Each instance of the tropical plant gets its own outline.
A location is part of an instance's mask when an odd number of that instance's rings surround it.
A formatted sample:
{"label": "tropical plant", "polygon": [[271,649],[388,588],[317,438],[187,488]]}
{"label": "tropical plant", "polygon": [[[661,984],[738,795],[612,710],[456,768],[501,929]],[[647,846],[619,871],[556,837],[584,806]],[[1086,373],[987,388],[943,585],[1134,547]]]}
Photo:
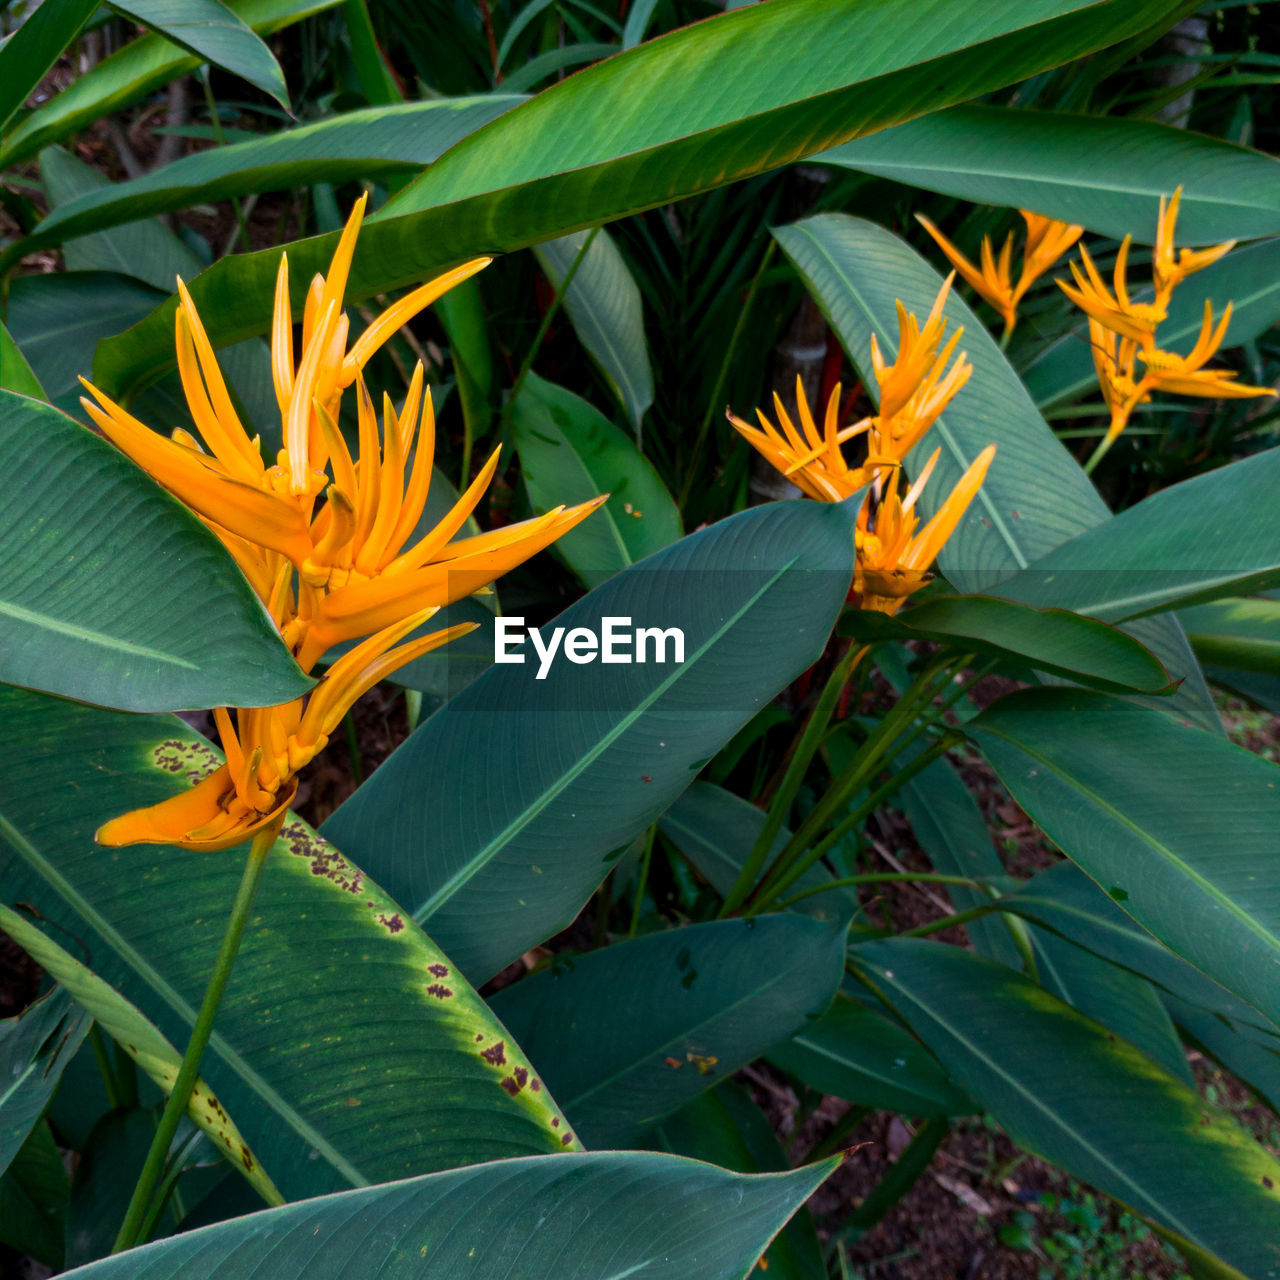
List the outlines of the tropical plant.
{"label": "tropical plant", "polygon": [[[983,1124],[1062,1173],[1058,1188],[1009,1205],[988,1244],[1067,1274],[1120,1274],[1138,1249],[1156,1275],[1275,1276],[1280,1165],[1270,1120],[1246,1126],[1205,1083],[1205,1063],[1267,1115],[1280,1106],[1280,917],[1270,879],[1280,822],[1277,764],[1224,733],[1225,697],[1280,717],[1279,161],[1261,20],[1251,6],[1096,0],[711,2],[191,0],[179,5],[44,0],[0,7],[0,708],[0,927],[17,948],[0,1035],[0,1245],[76,1276],[456,1276],[847,1277],[947,1141]],[[907,1140],[852,1206],[839,1162],[877,1112],[895,1112]],[[990,809],[1018,815],[1024,843],[996,852]],[[841,1209],[809,1207],[827,1178]]]}

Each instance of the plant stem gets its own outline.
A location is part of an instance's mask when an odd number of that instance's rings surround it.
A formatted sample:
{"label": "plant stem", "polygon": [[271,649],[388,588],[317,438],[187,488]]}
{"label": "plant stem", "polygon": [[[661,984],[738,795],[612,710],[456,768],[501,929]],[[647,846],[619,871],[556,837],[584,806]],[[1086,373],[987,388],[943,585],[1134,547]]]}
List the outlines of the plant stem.
{"label": "plant stem", "polygon": [[253,839],[246,864],[202,1002],[193,1025],[192,1034],[112,1251],[117,1254],[135,1244],[146,1216],[152,1194],[164,1166],[171,1142],[187,1106],[199,1072],[200,1061],[212,1031],[213,1022],[232,970],[262,870],[279,831],[282,819],[258,833]]}
{"label": "plant stem", "polygon": [[[516,376],[501,415],[499,429],[500,438],[505,434],[513,408],[550,325],[562,302],[573,279],[600,229],[598,225],[590,231],[558,286]],[[467,483],[468,477],[464,474],[461,479],[463,484]]]}
{"label": "plant stem", "polygon": [[638,881],[627,935],[628,939],[633,939],[636,935],[651,862],[652,853],[658,824],[654,822],[647,831],[638,877]]}
{"label": "plant stem", "polygon": [[183,1163],[193,1146],[202,1135],[202,1130],[194,1128],[176,1152],[154,1197],[149,1211],[138,1232],[138,1244],[146,1243],[151,1239],[158,1221],[170,1199],[179,1179],[184,1171]]}
{"label": "plant stem", "polygon": [[707,402],[707,409],[701,422],[688,465],[685,470],[685,478],[677,499],[677,506],[683,509],[696,474],[697,465],[733,360],[741,333],[764,275],[776,249],[777,242],[771,237],[740,310],[711,392]]}
{"label": "plant stem", "polygon": [[790,812],[806,771],[821,743],[843,690],[853,670],[870,649],[868,644],[855,649],[851,646],[832,671],[819,699],[795,744],[781,782],[769,807],[766,819],[720,912],[721,919],[738,908],[753,888],[777,836]]}
{"label": "plant stem", "polygon": [[1113,443],[1118,437],[1108,433],[1099,442],[1093,453],[1084,465],[1083,469],[1087,475],[1091,475],[1098,464],[1109,450]]}
{"label": "plant stem", "polygon": [[788,888],[812,866],[830,851],[848,832],[857,828],[887,799],[936,760],[961,741],[960,734],[950,733],[920,754],[878,788],[856,809],[839,822],[823,840],[811,848],[784,870],[775,873],[772,883],[765,882],[751,908],[751,915],[761,910],[775,897]]}
{"label": "plant stem", "polygon": [[945,917],[920,925],[896,935],[900,937],[924,937],[967,922],[998,911],[1007,910],[997,901],[981,904]]}
{"label": "plant stem", "polygon": [[774,905],[774,910],[782,910],[802,900],[834,889],[881,883],[927,883],[964,886],[983,890],[994,895],[998,892],[994,887],[974,878],[936,873],[889,872],[885,873],[866,873],[832,880],[804,890]]}

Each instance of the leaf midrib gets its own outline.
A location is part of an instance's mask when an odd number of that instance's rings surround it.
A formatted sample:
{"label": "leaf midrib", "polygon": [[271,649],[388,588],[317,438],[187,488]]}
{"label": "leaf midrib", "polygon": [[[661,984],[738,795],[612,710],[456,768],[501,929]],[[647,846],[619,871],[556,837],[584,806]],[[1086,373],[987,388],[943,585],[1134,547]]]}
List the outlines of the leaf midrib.
{"label": "leaf midrib", "polygon": [[133,657],[149,659],[186,670],[199,670],[198,665],[175,654],[164,652],[139,643],[133,643],[81,625],[67,622],[10,601],[0,599],[0,616],[7,616],[20,622],[114,652],[124,653]]}

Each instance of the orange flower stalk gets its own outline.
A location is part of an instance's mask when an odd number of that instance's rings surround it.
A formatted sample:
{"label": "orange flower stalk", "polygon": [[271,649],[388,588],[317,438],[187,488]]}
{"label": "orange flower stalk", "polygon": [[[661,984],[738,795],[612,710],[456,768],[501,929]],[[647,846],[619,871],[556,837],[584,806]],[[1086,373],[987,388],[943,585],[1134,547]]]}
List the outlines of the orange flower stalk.
{"label": "orange flower stalk", "polygon": [[984,235],[981,247],[981,267],[975,266],[946,238],[928,218],[918,214],[917,219],[940,247],[953,266],[978,294],[1000,313],[1004,321],[1006,340],[1016,327],[1018,306],[1031,285],[1054,265],[1083,235],[1083,226],[1060,222],[1026,210],[1019,210],[1027,226],[1022,259],[1022,268],[1016,285],[1012,278],[1013,232],[1009,233],[998,255],[994,253],[991,238]]}
{"label": "orange flower stalk", "polygon": [[[1095,371],[1110,415],[1108,430],[1084,469],[1090,472],[1127,425],[1134,409],[1158,390],[1200,397],[1243,398],[1277,394],[1273,388],[1249,386],[1235,381],[1232,370],[1207,370],[1202,367],[1219,350],[1228,329],[1232,307],[1229,302],[1215,326],[1211,301],[1206,300],[1201,329],[1192,351],[1184,356],[1159,348],[1157,329],[1166,318],[1173,290],[1188,276],[1221,259],[1234,245],[1234,240],[1198,252],[1185,248],[1175,254],[1174,239],[1181,187],[1167,203],[1161,198],[1152,266],[1154,297],[1150,303],[1135,302],[1127,291],[1126,274],[1131,237],[1126,236],[1119,249],[1113,273],[1114,292],[1107,288],[1085,248],[1081,247],[1083,270],[1071,263],[1075,286],[1057,281],[1065,294],[1088,315]],[[1146,367],[1138,377],[1137,361]]]}
{"label": "orange flower stalk", "polygon": [[[445,605],[478,591],[543,548],[595,510],[603,497],[492,532],[455,540],[497,471],[498,452],[435,527],[420,529],[433,475],[435,416],[419,362],[400,410],[384,395],[381,430],[361,372],[369,359],[410,317],[491,261],[478,258],[412,291],[386,311],[348,348],[348,323],[341,306],[365,204],[362,196],[344,230],[327,275],[314,277],[303,310],[301,355],[295,364],[287,262],[282,254],[273,315],[272,370],[286,444],[269,467],[237,415],[203,325],[181,280],[175,327],[179,374],[200,440],[182,430],[166,441],[86,382],[94,400],[81,402],[108,438],[197,513],[223,541],[266,606],[301,668],[309,673],[335,644],[368,637],[333,662],[320,684],[305,698],[274,707],[213,711],[227,762],[189,791],[110,821],[96,835],[101,844],[162,843],[197,849],[231,848],[279,821],[297,789],[296,774],[320,751],[351,705],[368,689],[403,665],[472,629],[472,623],[405,640]],[[336,424],[343,391],[355,384],[359,453],[353,456]]]}
{"label": "orange flower stalk", "polygon": [[[899,344],[895,361],[887,363],[873,334],[870,355],[880,394],[879,414],[838,430],[839,385],[828,401],[822,431],[818,428],[797,377],[797,410],[801,425],[798,431],[776,393],[774,399],[780,430],[759,411],[760,431],[728,412],[730,422],[772,465],[795,482],[809,497],[828,502],[842,501],[872,483],[859,514],[855,534],[856,564],[853,587],[864,608],[893,613],[930,577],[927,570],[958,523],[984,479],[996,448],[990,445],[974,461],[936,515],[918,534],[914,507],[939,457],[937,450],[903,500],[898,495],[903,460],[970,377],[972,367],[961,352],[951,363],[961,329],[939,350],[946,324],[942,312],[954,275],[945,280],[924,325],[898,301]],[[839,446],[864,432],[868,439],[866,461],[850,468]]]}

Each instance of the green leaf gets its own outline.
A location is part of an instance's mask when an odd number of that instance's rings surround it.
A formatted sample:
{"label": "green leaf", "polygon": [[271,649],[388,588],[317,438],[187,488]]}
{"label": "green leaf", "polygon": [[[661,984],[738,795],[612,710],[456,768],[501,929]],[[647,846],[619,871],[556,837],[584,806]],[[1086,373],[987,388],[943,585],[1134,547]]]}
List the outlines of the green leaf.
{"label": "green leaf", "polygon": [[[702,781],[694,782],[659,819],[661,832],[674,842],[723,899],[729,895],[764,824],[765,813],[752,803],[718,786]],[[797,910],[824,920],[850,919],[857,907],[856,891],[841,887],[806,897],[796,904]],[[789,893],[815,889],[834,878],[821,862],[810,868],[796,881]],[[792,837],[792,831],[781,828],[770,850],[766,868]]]}
{"label": "green leaf", "polygon": [[491,1001],[492,1008],[522,1044],[588,1147],[629,1146],[660,1120],[821,1016],[836,991],[843,971],[845,922],[834,925],[791,914],[691,925],[619,943],[585,955],[555,958],[550,969],[500,991]]}
{"label": "green leaf", "polygon": [[1280,1109],[1280,1038],[1245,1023],[1237,1022],[1218,1013],[1167,995],[1164,1001],[1173,1019],[1199,1048],[1222,1065],[1236,1077],[1261,1094],[1273,1111]]}
{"label": "green leaf", "polygon": [[323,182],[335,183],[413,171],[433,162],[460,139],[524,100],[520,95],[495,94],[356,110],[308,125],[188,155],[130,181],[110,183],[59,204],[13,252],[26,254],[42,245],[199,203]]}
{"label": "green leaf", "polygon": [[513,442],[520,456],[521,472],[534,512],[541,514],[558,506],[589,500],[605,492],[612,496],[597,514],[557,540],[556,548],[587,586],[596,586],[620,570],[677,540],[681,534],[679,512],[655,470],[626,435],[583,398],[529,373],[512,412]]}
{"label": "green leaf", "polygon": [[967,727],[1014,798],[1054,842],[1139,923],[1179,955],[1276,1022],[1280,1007],[1274,975],[1280,956],[1280,917],[1268,870],[1280,824],[1280,770],[1230,742],[1152,711],[1101,695],[1064,690],[1027,690],[1000,700]]}
{"label": "green leaf", "polygon": [[[1280,316],[1280,237],[1244,246],[1182,283],[1173,296],[1168,317],[1160,326],[1160,344],[1168,350],[1190,351],[1201,328],[1206,300],[1212,301],[1219,316],[1228,301],[1234,304],[1224,343],[1227,350],[1260,337]],[[1041,409],[1054,407],[1097,390],[1097,378],[1092,359],[1087,322],[1083,322],[1048,343],[1035,343],[1034,353],[1021,373],[1027,391]],[[1150,287],[1131,291],[1134,300],[1150,299]],[[1098,408],[1099,424],[1106,422],[1105,410]]]}
{"label": "green leaf", "polygon": [[61,1075],[88,1033],[92,1020],[73,1004],[66,992],[56,988],[18,1015],[0,1021],[0,1175],[5,1172],[38,1122],[58,1085]]}
{"label": "green leaf", "polygon": [[1114,965],[1050,931],[1035,930],[1034,939],[1039,981],[1047,990],[1099,1024],[1113,1030],[1161,1066],[1172,1077],[1193,1089],[1197,1086],[1170,1017],[1151,984],[1127,969]]}
{"label": "green leaf", "polygon": [[[919,500],[926,514],[934,513],[970,464],[989,443],[998,448],[982,488],[939,555],[939,568],[960,592],[987,591],[1081,532],[1107,520],[1111,514],[1087,476],[1052,433],[998,347],[963,300],[953,290],[944,310],[952,328],[964,327],[963,347],[974,367],[970,378],[915,451],[922,464],[935,447],[942,451],[933,479]],[[875,334],[888,359],[897,354],[896,304],[899,299],[920,318],[929,313],[943,278],[902,240],[875,224],[838,214],[816,216],[775,231],[775,237],[804,277],[869,389],[877,386],[870,363],[870,339]],[[1132,633],[1186,686],[1168,702],[1168,710],[1217,726],[1219,719],[1185,638],[1175,622],[1145,625]]]}
{"label": "green leaf", "polygon": [[78,377],[89,373],[95,348],[101,339],[117,334],[155,307],[162,294],[132,277],[104,271],[21,275],[11,280],[7,324],[20,341],[31,368],[49,397],[63,400],[67,407],[75,406],[79,389]]}
{"label": "green leaf", "polygon": [[69,1194],[69,1179],[59,1150],[46,1123],[41,1123],[31,1133],[0,1180],[0,1241],[20,1254],[28,1255],[58,1271],[63,1266],[65,1217]]}
{"label": "green leaf", "polygon": [[1153,243],[1160,199],[1183,187],[1176,232],[1179,244],[1200,244],[1280,233],[1280,161],[1258,151],[1155,121],[1002,107],[966,105],[939,112],[813,156],[812,160],[872,174],[974,202],[1027,209],[1119,240],[1130,233],[1138,243]]}
{"label": "green leaf", "polygon": [[[1005,867],[992,846],[991,831],[972,794],[960,778],[948,757],[935,761],[901,787],[890,803],[907,818],[918,843],[934,869],[942,874],[983,878],[1004,876]],[[977,952],[1015,968],[1021,968],[1024,961],[1011,933],[1020,923],[1006,916],[986,916],[969,921],[965,929]],[[957,910],[964,910],[988,900],[990,895],[981,889],[949,884],[945,891]],[[918,740],[894,760],[895,770],[906,766],[928,745]]]}
{"label": "green leaf", "polygon": [[283,72],[267,45],[239,15],[219,0],[110,0],[113,8],[199,57],[202,62],[209,62],[247,81],[274,99],[287,110],[289,98]]}
{"label": "green leaf", "polygon": [[444,329],[449,346],[449,354],[458,388],[467,439],[472,443],[480,439],[488,432],[492,417],[491,397],[494,384],[494,363],[489,330],[478,279],[473,277],[452,288],[434,304],[435,313]]}
{"label": "green leaf", "polygon": [[860,972],[888,998],[958,1081],[985,1105],[1017,1144],[1052,1162],[1247,1275],[1264,1276],[1274,1270],[1280,1188],[1280,1164],[1226,1115],[1212,1110],[1194,1090],[1170,1077],[1137,1050],[1013,971],[956,948],[913,938],[858,945],[850,953]]}
{"label": "green leaf", "polygon": [[481,981],[572,921],[624,846],[678,796],[715,752],[767,701],[819,657],[846,594],[852,571],[852,508],[797,502],[756,507],[696,533],[619,573],[561,614],[552,625],[601,631],[603,617],[632,617],[634,627],[680,628],[685,636],[685,661],[620,665],[553,663],[542,681],[534,664],[495,665],[428,720],[327,822],[324,829],[363,869],[376,876],[468,974]]}
{"label": "green leaf", "polygon": [[924,1117],[972,1114],[976,1108],[973,1100],[952,1082],[936,1058],[885,1012],[841,993],[825,1016],[767,1054],[770,1061],[818,1092],[846,1099],[852,1103]]}
{"label": "green leaf", "polygon": [[[19,914],[0,903],[0,927],[48,973],[86,1010],[142,1070],[168,1095],[181,1067],[182,1055],[132,1003]],[[207,1134],[232,1164],[268,1203],[282,1203],[278,1191],[245,1142],[230,1116],[202,1078],[197,1077],[186,1113]]]}
{"label": "green leaf", "polygon": [[[480,252],[508,252],[734,182],[851,138],[1014,81],[1142,30],[1165,10],[1159,0],[1023,0],[970,13],[960,28],[951,20],[952,0],[880,0],[874,5],[834,6],[823,0],[793,0],[785,5],[759,5],[712,17],[622,53],[565,80],[467,138],[392,199],[366,227],[357,250],[346,295],[351,302],[431,275]],[[275,250],[222,260],[194,282],[191,289],[216,345],[261,332],[268,326],[278,254]],[[109,392],[126,394],[172,361],[172,313],[163,307],[103,354],[96,374]],[[312,272],[325,269],[337,239],[330,234],[289,246],[298,308]]]}
{"label": "green leaf", "polygon": [[638,433],[642,417],[653,401],[653,382],[645,336],[640,292],[617,245],[605,228],[582,231],[535,246],[533,252],[552,285],[558,289],[589,237],[593,237],[564,295],[564,306],[583,345],[597,365]]}
{"label": "green leaf", "polygon": [[129,1109],[110,1111],[96,1123],[75,1168],[67,1214],[65,1264],[73,1268],[108,1255],[130,1202],[133,1178],[142,1167],[156,1130],[156,1116],[149,1111],[134,1107]]}
{"label": "green leaf", "polygon": [[7,328],[0,322],[0,389],[11,391],[40,400],[47,399],[44,390],[22,352],[12,338]]}
{"label": "green leaf", "polygon": [[[739,1173],[784,1172],[792,1166],[769,1119],[740,1086],[727,1081],[714,1090],[701,1095],[659,1126],[654,1135],[653,1148],[718,1165]],[[758,1270],[769,1272],[769,1280],[825,1280],[827,1274],[817,1234],[810,1211],[803,1205],[762,1257]]]}
{"label": "green leaf", "polygon": [[1048,553],[1026,571],[1000,584],[1001,594],[1033,605],[1054,604],[1109,621],[1127,619],[1280,584],[1280,527],[1272,517],[1280,474],[1280,447],[1246,457],[1160,491]]}
{"label": "green leaf", "polygon": [[1033,609],[995,596],[939,595],[894,616],[866,610],[849,610],[843,615],[837,631],[868,643],[886,640],[931,640],[957,649],[993,655],[1109,692],[1147,691],[1154,694],[1168,687],[1168,674],[1150,651],[1126,633],[1062,608]]}
{"label": "green leaf", "polygon": [[[0,169],[7,169],[73,132],[82,129],[199,66],[203,58],[191,54],[157,34],[150,33],[122,47],[75,80],[47,104],[33,112],[12,129],[7,129],[0,145]],[[251,28],[263,37],[335,5],[340,0],[232,0],[228,7]],[[68,37],[59,31],[59,50]]]}
{"label": "green leaf", "polygon": [[20,27],[0,46],[0,130],[6,130],[12,118],[96,10],[98,0],[52,0],[32,8]]}
{"label": "green leaf", "polygon": [[1164,992],[1236,1022],[1245,1022],[1267,1034],[1267,1019],[1169,949],[1140,926],[1108,894],[1071,862],[1063,862],[1041,873],[1004,898],[1003,905],[1118,966],[1146,978]]}
{"label": "green leaf", "polygon": [[[166,294],[174,290],[176,277],[191,278],[202,269],[201,261],[181,240],[159,222],[154,220],[109,230],[101,230],[67,241],[62,250],[67,271],[111,271],[137,279]],[[55,210],[84,194],[110,191],[118,186],[62,148],[50,147],[40,153],[41,176],[48,200]],[[93,353],[89,348],[81,352],[86,369]]]}
{"label": "green leaf", "polygon": [[[452,964],[381,889],[298,819],[288,821],[267,862],[234,972],[200,1069],[253,1150],[289,1199],[487,1160],[557,1151],[572,1141],[546,1089],[533,1089],[526,1059]],[[0,750],[0,880],[6,901],[32,904],[44,928],[82,940],[98,974],[140,1008],[171,1042],[186,1044],[241,872],[241,857],[223,852],[203,853],[146,845],[107,851],[93,845],[92,833],[112,815],[177,794],[220,763],[220,754],[175,718],[123,715],[15,690],[0,690],[6,744]],[[480,1056],[502,1041],[504,1066]]]}
{"label": "green leaf", "polygon": [[128,710],[272,705],[303,695],[314,683],[298,669],[268,614],[222,546],[200,521],[105,440],[39,401],[0,390],[0,473],[22,478],[21,488],[0,509],[0,680]]}
{"label": "green leaf", "polygon": [[1220,667],[1273,676],[1280,675],[1280,599],[1226,599],[1179,610],[1179,618],[1198,657],[1204,662]]}
{"label": "green leaf", "polygon": [[[210,1280],[265,1261],[274,1280],[299,1280],[316,1275],[317,1237],[323,1239],[324,1268],[349,1280],[397,1279],[447,1280],[468,1274],[501,1274],[505,1280],[557,1280],[573,1273],[603,1279],[642,1275],[648,1280],[744,1280],[773,1236],[835,1167],[835,1160],[780,1174],[744,1176],[673,1156],[638,1152],[609,1152],[502,1161],[292,1205],[190,1232],[151,1246],[144,1257],[168,1280]],[[67,1274],[69,1280],[134,1280],[141,1260],[125,1253]],[[567,1225],[590,1223],[586,1232]],[[566,1229],[543,1229],[554,1222]]]}

